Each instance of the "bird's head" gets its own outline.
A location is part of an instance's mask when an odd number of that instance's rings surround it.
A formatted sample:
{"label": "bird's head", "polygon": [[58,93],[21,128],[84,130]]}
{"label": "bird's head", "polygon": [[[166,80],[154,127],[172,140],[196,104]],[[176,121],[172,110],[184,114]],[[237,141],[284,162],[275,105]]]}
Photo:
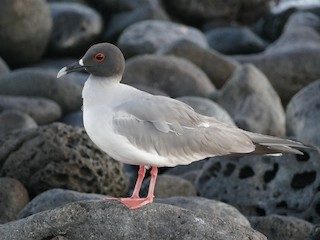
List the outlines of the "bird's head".
{"label": "bird's head", "polygon": [[125,65],[125,60],[123,55],[121,51],[114,45],[107,43],[100,43],[96,44],[89,48],[85,54],[79,61],[61,69],[58,73],[56,78],[59,78],[71,72],[85,70],[94,76],[105,78],[121,77],[123,73]]}

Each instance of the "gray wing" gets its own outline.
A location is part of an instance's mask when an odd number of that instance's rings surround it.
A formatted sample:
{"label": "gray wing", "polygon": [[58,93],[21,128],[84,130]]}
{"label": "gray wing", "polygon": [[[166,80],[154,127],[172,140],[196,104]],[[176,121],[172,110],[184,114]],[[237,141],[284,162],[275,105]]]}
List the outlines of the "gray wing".
{"label": "gray wing", "polygon": [[189,106],[179,101],[166,97],[149,95],[140,95],[120,105],[114,109],[115,113],[113,117],[113,128],[115,132],[126,137],[133,145],[148,152],[155,151],[161,156],[170,159],[176,164],[186,164],[210,156],[224,155],[232,153],[245,153],[252,152],[255,147],[249,137],[238,129],[219,122],[213,118],[206,117],[197,113]]}

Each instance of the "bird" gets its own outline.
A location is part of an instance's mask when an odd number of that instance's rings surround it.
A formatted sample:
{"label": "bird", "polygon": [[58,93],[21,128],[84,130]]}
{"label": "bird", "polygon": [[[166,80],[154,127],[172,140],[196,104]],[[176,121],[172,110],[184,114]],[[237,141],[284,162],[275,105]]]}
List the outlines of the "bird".
{"label": "bird", "polygon": [[[186,165],[196,161],[211,157],[229,155],[261,154],[276,155],[284,153],[303,154],[302,149],[308,147],[299,142],[251,132],[221,122],[214,118],[196,113],[192,107],[178,100],[165,96],[153,95],[122,83],[121,82],[125,67],[125,59],[120,49],[111,43],[103,42],[91,46],[79,61],[63,68],[57,73],[57,78],[72,72],[85,70],[90,74],[84,85],[82,93],[83,103],[83,121],[85,130],[92,141],[103,151],[114,159],[123,163],[139,166],[138,175],[133,192],[131,197],[121,198],[108,198],[104,200],[118,200],[130,209],[136,209],[153,202],[155,185],[159,167],[173,167],[179,165]],[[140,190],[147,169],[150,169],[150,182],[147,197],[140,197]]]}

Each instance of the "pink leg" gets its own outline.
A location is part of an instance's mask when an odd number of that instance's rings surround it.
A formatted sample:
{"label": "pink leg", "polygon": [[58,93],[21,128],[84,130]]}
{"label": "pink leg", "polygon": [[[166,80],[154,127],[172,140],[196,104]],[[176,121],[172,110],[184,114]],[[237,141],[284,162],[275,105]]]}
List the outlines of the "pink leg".
{"label": "pink leg", "polygon": [[117,200],[121,202],[130,209],[134,209],[139,208],[149,203],[153,202],[155,185],[158,172],[158,171],[157,167],[152,167],[151,172],[151,177],[148,194],[146,198],[141,198],[139,197],[139,193],[141,186],[145,173],[145,168],[144,166],[140,166],[138,177],[133,193],[132,197],[128,198],[119,198],[121,199],[113,198],[106,198],[103,200]]}
{"label": "pink leg", "polygon": [[132,198],[139,198],[139,194],[143,180],[145,176],[146,169],[144,165],[140,165],[139,171],[138,172],[138,176],[135,186],[132,196]]}

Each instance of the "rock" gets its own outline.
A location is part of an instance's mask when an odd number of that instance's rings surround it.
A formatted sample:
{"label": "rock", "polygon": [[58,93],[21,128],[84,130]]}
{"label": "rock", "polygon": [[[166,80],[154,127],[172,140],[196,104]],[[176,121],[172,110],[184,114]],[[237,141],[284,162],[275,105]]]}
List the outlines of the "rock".
{"label": "rock", "polygon": [[318,224],[316,224],[312,230],[310,234],[310,240],[318,240],[320,237],[320,225]]}
{"label": "rock", "polygon": [[107,196],[98,194],[90,193],[83,193],[65,189],[54,188],[56,189],[51,189],[44,192],[38,195],[29,202],[19,213],[17,218],[24,218],[42,211],[50,210],[73,202],[88,200],[99,200]]}
{"label": "rock", "polygon": [[33,63],[39,60],[42,56],[49,40],[52,26],[52,21],[47,2],[40,0],[28,0],[24,1],[16,0],[5,0],[1,2],[0,17],[0,40],[1,44],[0,49],[0,55],[10,66],[19,66]]}
{"label": "rock", "polygon": [[197,176],[198,175],[194,176],[195,172],[197,175],[202,168],[206,161],[204,160],[200,160],[202,161],[197,161],[190,163],[192,164],[184,165],[180,165],[170,168],[164,172],[168,175],[178,176],[190,181],[190,182],[195,183],[195,180]]}
{"label": "rock", "polygon": [[253,228],[258,231],[262,233],[269,239],[293,240],[304,240],[308,239],[311,231],[313,227],[313,224],[298,218],[287,216],[273,215],[263,217],[250,217],[249,220]]}
{"label": "rock", "polygon": [[55,102],[48,99],[42,98],[23,97],[19,96],[12,96],[0,95],[0,113],[4,110],[16,110],[29,115],[40,125],[51,123],[55,121],[61,117],[62,112],[60,106]]}
{"label": "rock", "polygon": [[100,10],[102,9],[106,11],[106,12],[113,13],[117,12],[130,11],[140,8],[145,5],[153,3],[149,0],[93,0],[89,2],[97,9]]}
{"label": "rock", "polygon": [[150,54],[154,53],[161,48],[161,46],[168,44],[181,39],[186,39],[191,41],[203,47],[207,47],[207,43],[204,35],[198,30],[192,27],[176,23],[157,20],[146,20],[131,25],[123,31],[119,38],[118,43],[119,48],[121,49],[127,59],[128,58],[140,54]]}
{"label": "rock", "polygon": [[172,43],[173,44],[164,45],[159,51],[160,54],[173,55],[179,57],[184,58],[192,62],[203,70],[207,75],[216,87],[221,88],[224,84],[229,78],[239,64],[233,60],[219,53],[212,49],[203,48],[199,46],[193,42],[186,40],[179,40]]}
{"label": "rock", "polygon": [[320,79],[307,86],[301,90],[292,98],[287,107],[286,115],[287,123],[286,121],[287,130],[287,134],[291,136],[295,136],[299,140],[303,142],[320,148],[320,138],[319,134],[320,126],[319,120],[320,116],[320,97],[319,93],[320,85]]}
{"label": "rock", "polygon": [[[286,26],[286,30],[276,42],[269,46],[265,53],[245,56],[238,56],[234,58],[242,63],[252,63],[264,73],[270,81],[273,86],[278,93],[285,105],[290,101],[291,97],[306,85],[319,78],[320,74],[320,70],[317,63],[320,61],[320,37],[317,31],[313,27],[320,23],[319,18],[305,13],[303,23],[299,23],[301,16],[300,14],[291,17]],[[310,27],[306,27],[307,18],[308,19]]]}
{"label": "rock", "polygon": [[239,10],[240,5],[240,1],[233,0],[223,1],[211,0],[213,1],[200,0],[196,1],[188,0],[177,0],[173,1],[167,0],[163,0],[164,5],[168,11],[173,15],[177,16],[187,22],[195,24],[196,23],[202,23],[208,20],[214,19],[217,20],[221,19],[226,20],[231,20],[235,19]]}
{"label": "rock", "polygon": [[89,7],[79,3],[69,3],[65,2],[63,3],[50,3],[50,8],[53,20],[53,30],[51,36],[49,47],[49,50],[52,55],[67,55],[77,53],[81,55],[85,52],[88,47],[90,47],[101,33],[103,24],[102,19],[99,13],[93,9]]}
{"label": "rock", "polygon": [[237,126],[243,129],[250,131],[269,135],[282,136],[285,134],[285,114],[279,97],[263,73],[262,73],[252,65],[244,65],[236,70],[233,75],[218,94],[218,102],[231,116],[234,120]]}
{"label": "rock", "polygon": [[83,119],[83,112],[81,111],[74,111],[76,112],[72,112],[64,116],[61,120],[61,122],[62,122],[69,125],[76,127],[80,127],[84,128]]}
{"label": "rock", "polygon": [[198,212],[202,212],[207,214],[213,216],[233,222],[247,227],[251,227],[249,222],[247,218],[242,215],[237,209],[232,206],[225,203],[213,200],[200,197],[169,197],[171,198],[156,199],[156,203],[161,203],[168,204],[190,210]]}
{"label": "rock", "polygon": [[1,211],[0,220],[0,224],[2,224],[16,219],[16,216],[23,207],[29,202],[29,198],[28,193],[24,186],[17,180],[12,178],[0,178],[0,213]]}
{"label": "rock", "polygon": [[196,112],[201,114],[207,116],[213,117],[222,122],[235,126],[235,125],[232,119],[228,113],[218,104],[211,100],[207,98],[191,96],[183,96],[185,97],[180,97],[176,99],[180,101],[181,101],[191,106]]}
{"label": "rock", "polygon": [[3,58],[0,57],[0,74],[5,74],[10,72],[10,70],[7,64],[3,59]]}
{"label": "rock", "polygon": [[36,122],[28,115],[19,111],[15,110],[7,110],[0,113],[0,135],[13,131],[13,130],[22,129],[36,128],[37,126]]}
{"label": "rock", "polygon": [[48,73],[47,71],[35,69],[22,69],[16,70],[4,75],[0,75],[0,95],[12,95],[34,97],[41,97],[48,98],[58,103],[64,112],[68,112],[80,109],[82,102],[82,90],[81,86],[75,84],[70,81],[62,81],[61,79],[57,79],[56,75]]}
{"label": "rock", "polygon": [[103,35],[103,39],[109,42],[116,42],[118,38],[125,28],[129,27],[131,24],[139,22],[145,20],[169,20],[169,18],[165,12],[157,1],[153,1],[155,4],[150,4],[142,5],[138,8],[132,11],[125,12],[121,12],[112,16],[110,20],[105,27],[105,31]]}
{"label": "rock", "polygon": [[188,95],[202,96],[206,96],[213,92],[215,88],[208,78],[205,73],[190,62],[184,59],[171,56],[142,55],[144,56],[138,56],[131,59],[126,62],[126,66],[122,81],[123,83],[132,84],[142,84],[154,88],[159,89],[167,93],[172,97],[176,97]]}
{"label": "rock", "polygon": [[[161,174],[162,175],[158,175],[154,193],[157,198],[164,198],[176,196],[196,196],[196,190],[194,185],[190,182],[180,177],[171,175]],[[147,196],[149,186],[150,178],[143,182],[141,190],[141,196]]]}
{"label": "rock", "polygon": [[215,157],[206,162],[196,181],[196,188],[200,196],[225,202],[234,206],[243,214],[247,216],[267,216],[271,214],[275,214],[293,216],[313,222],[319,221],[320,213],[319,209],[320,201],[320,195],[317,189],[320,183],[320,155],[319,151],[305,149],[303,155],[284,154],[278,157],[264,156],[222,157]]}
{"label": "rock", "polygon": [[258,0],[260,1],[252,0],[241,0],[240,3],[240,9],[238,13],[237,20],[238,21],[242,23],[249,24],[255,23],[258,20],[262,17],[269,13],[271,4],[275,3],[274,2],[273,0]]}
{"label": "rock", "polygon": [[124,172],[122,164],[112,159],[93,144],[82,128],[76,128],[60,123],[54,123],[54,124],[43,126],[36,129],[17,131],[7,135],[0,139],[0,176],[4,176],[13,177],[21,181],[26,187],[31,195],[34,196],[46,190],[53,188],[64,188],[84,192],[88,192],[106,194],[117,196],[125,196],[127,193],[128,179]]}
{"label": "rock", "polygon": [[116,201],[83,201],[69,204],[65,206],[55,209],[38,213],[30,217],[2,225],[0,225],[0,233],[3,240],[11,240],[22,239],[27,240],[59,238],[61,236],[66,239],[157,239],[214,239],[218,240],[245,239],[259,240],[266,239],[262,234],[250,228],[217,217],[199,213],[173,206],[162,204],[150,204],[142,208],[133,211],[128,209],[120,203]]}
{"label": "rock", "polygon": [[261,52],[265,50],[267,43],[259,37],[252,32],[249,28],[245,27],[226,27],[222,28],[219,28],[208,31],[206,35],[208,43],[211,48],[216,50],[221,53],[229,55],[240,54],[247,54]]}

